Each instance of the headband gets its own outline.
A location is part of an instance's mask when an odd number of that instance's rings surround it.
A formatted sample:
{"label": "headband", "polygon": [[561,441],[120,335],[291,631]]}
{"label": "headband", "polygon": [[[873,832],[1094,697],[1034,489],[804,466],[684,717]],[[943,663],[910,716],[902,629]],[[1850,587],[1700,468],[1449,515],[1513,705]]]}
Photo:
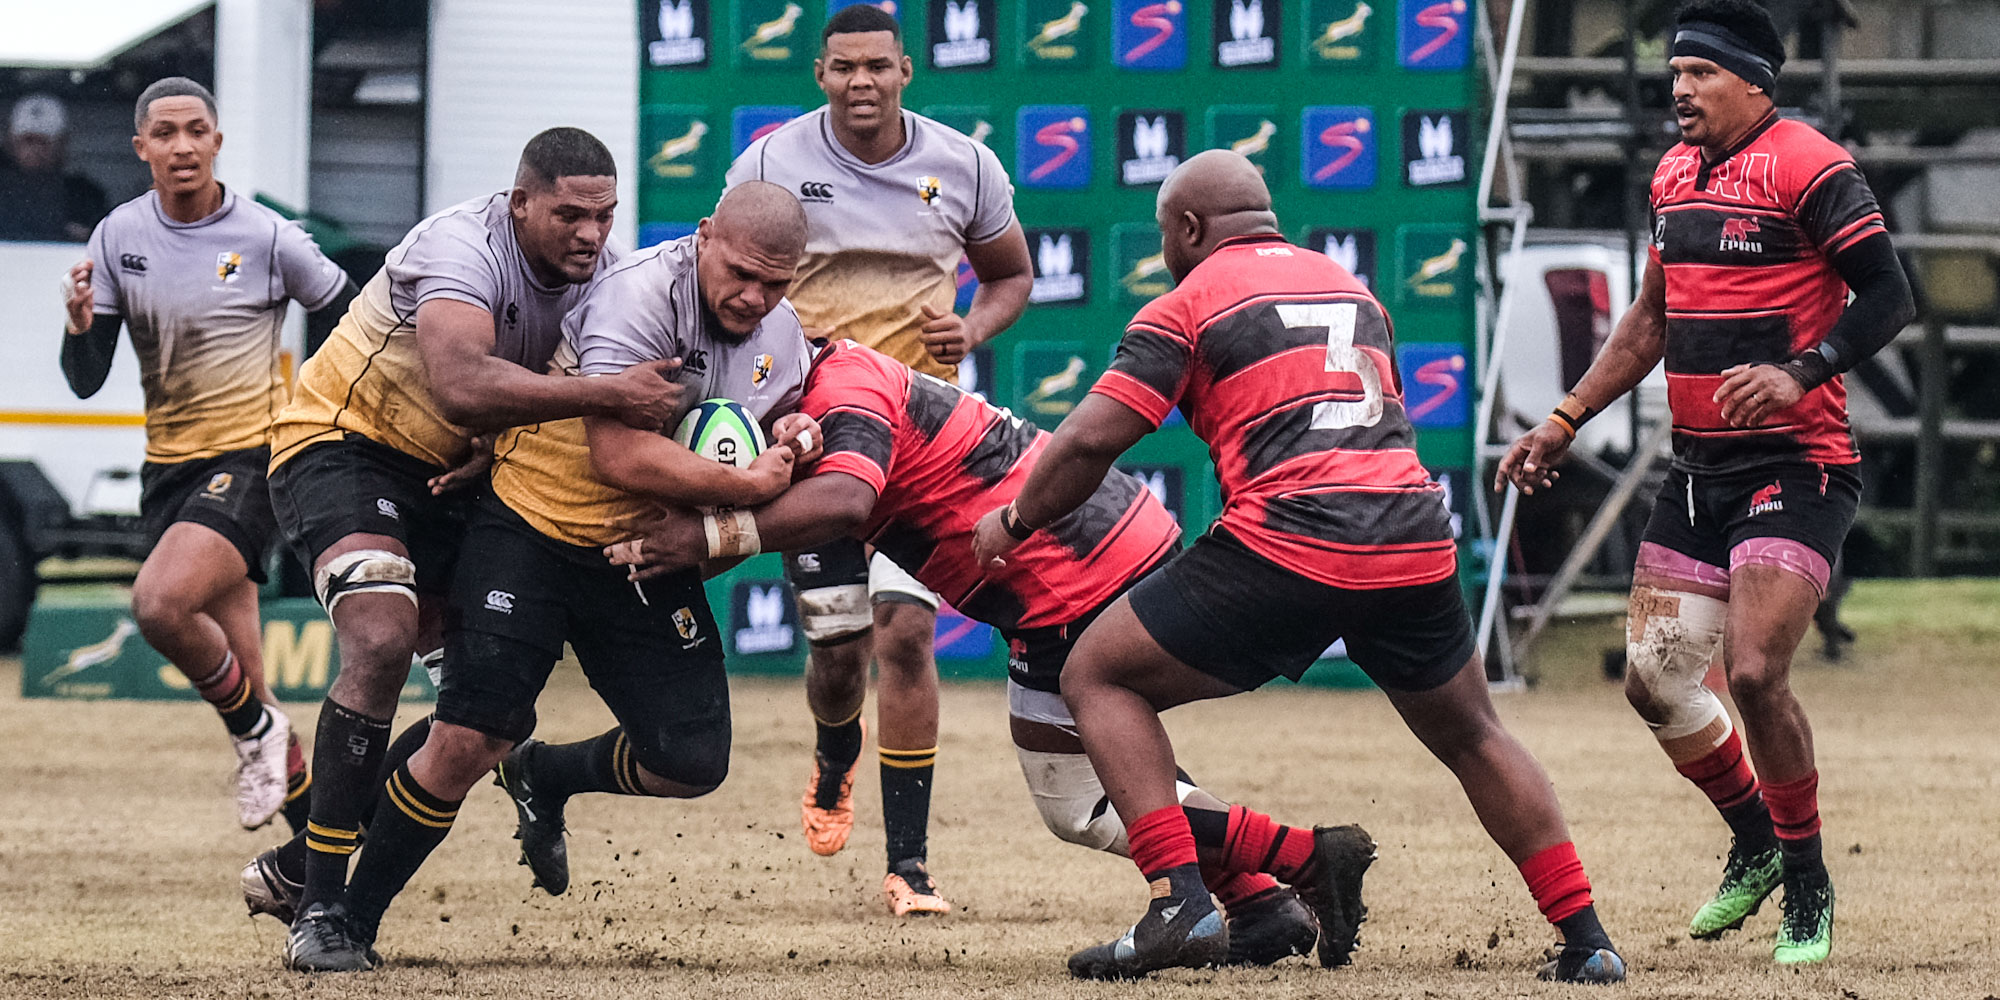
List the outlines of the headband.
{"label": "headband", "polygon": [[1709,22],[1698,22],[1698,26],[1682,27],[1676,31],[1672,55],[1707,58],[1752,84],[1760,87],[1768,93],[1773,93],[1777,67],[1770,58],[1757,52],[1741,38],[1722,26]]}

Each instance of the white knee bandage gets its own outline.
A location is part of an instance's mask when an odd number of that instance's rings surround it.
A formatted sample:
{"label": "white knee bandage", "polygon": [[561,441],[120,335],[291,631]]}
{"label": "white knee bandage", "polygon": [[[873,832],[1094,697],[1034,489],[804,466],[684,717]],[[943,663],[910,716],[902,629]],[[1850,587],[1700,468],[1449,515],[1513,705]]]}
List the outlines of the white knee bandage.
{"label": "white knee bandage", "polygon": [[409,559],[387,550],[356,550],[334,557],[316,574],[315,589],[320,601],[330,615],[345,597],[358,593],[381,592],[397,593],[407,598],[414,606],[418,600],[415,588],[417,567]]}
{"label": "white knee bandage", "polygon": [[1689,592],[1640,587],[1633,590],[1628,626],[1628,669],[1644,689],[1662,721],[1650,724],[1656,737],[1676,762],[1697,759],[1722,743],[1731,726],[1721,702],[1703,681],[1720,647],[1728,612],[1726,601]]}
{"label": "white knee bandage", "polygon": [[799,592],[797,600],[803,632],[810,642],[823,643],[839,640],[866,630],[872,626],[872,612],[866,584],[854,584],[806,589]]}
{"label": "white knee bandage", "polygon": [[[1050,831],[1064,841],[1122,856],[1129,856],[1129,845],[1124,823],[1110,803],[1086,755],[1048,753],[1015,748],[1033,801]],[[1183,782],[1176,782],[1177,799],[1183,802],[1196,786]]]}

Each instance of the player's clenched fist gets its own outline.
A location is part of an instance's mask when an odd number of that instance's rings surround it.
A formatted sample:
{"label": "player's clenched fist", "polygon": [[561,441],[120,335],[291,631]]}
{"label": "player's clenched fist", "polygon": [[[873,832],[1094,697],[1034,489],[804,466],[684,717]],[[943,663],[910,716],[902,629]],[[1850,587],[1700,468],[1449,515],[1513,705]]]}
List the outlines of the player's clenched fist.
{"label": "player's clenched fist", "polygon": [[1551,419],[1516,439],[1499,465],[1493,489],[1502,490],[1510,482],[1531,496],[1536,489],[1552,487],[1561,476],[1555,467],[1565,459],[1572,440],[1571,436]]}
{"label": "player's clenched fist", "polygon": [[67,316],[66,332],[73,335],[81,333],[91,327],[94,301],[94,294],[91,279],[94,263],[91,259],[85,259],[72,266],[66,274],[62,283],[62,290]]}
{"label": "player's clenched fist", "polygon": [[1005,517],[1008,508],[1002,507],[990,511],[979,520],[974,529],[973,546],[976,563],[987,570],[1000,570],[1006,567],[1005,555],[1022,541],[1007,531]]}
{"label": "player's clenched fist", "polygon": [[920,338],[927,352],[940,364],[955,365],[964,359],[971,346],[962,318],[953,312],[939,310],[925,303],[921,308],[926,320],[920,331]]}
{"label": "player's clenched fist", "polygon": [[824,436],[817,422],[810,416],[801,412],[795,412],[780,418],[773,424],[773,447],[789,447],[795,458],[796,468],[802,468],[816,462],[823,454]]}

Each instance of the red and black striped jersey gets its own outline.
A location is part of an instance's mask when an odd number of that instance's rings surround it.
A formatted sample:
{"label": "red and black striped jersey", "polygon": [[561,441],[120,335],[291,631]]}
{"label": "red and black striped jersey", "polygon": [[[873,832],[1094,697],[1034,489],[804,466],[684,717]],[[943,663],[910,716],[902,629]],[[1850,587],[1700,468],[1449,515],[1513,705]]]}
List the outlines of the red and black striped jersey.
{"label": "red and black striped jersey", "polygon": [[1875,197],[1847,151],[1805,124],[1777,117],[1775,111],[1720,162],[1709,164],[1700,148],[1677,144],[1660,162],[1650,187],[1654,224],[1651,253],[1665,274],[1666,337],[1665,359],[1677,465],[1687,471],[1717,473],[1785,460],[1847,465],[1860,460],[1849,425],[1844,381],[1838,376],[1752,428],[1731,428],[1713,398],[1727,369],[1740,363],[1781,363],[1824,339],[1846,306],[1848,289],[1832,264],[1832,255],[1885,229]]}
{"label": "red and black striped jersey", "polygon": [[1176,405],[1210,448],[1225,505],[1218,522],[1259,555],[1321,584],[1373,590],[1438,581],[1455,572],[1455,545],[1442,492],[1419,462],[1393,357],[1393,333],[1387,315],[1365,286],[1323,254],[1297,248],[1275,235],[1226,240],[1175,289],[1145,306],[1130,323],[1112,365],[1091,390],[1132,408],[1157,426]]}
{"label": "red and black striped jersey", "polygon": [[1033,535],[1007,555],[1005,570],[990,573],[974,562],[972,531],[983,514],[1014,501],[1050,435],[938,378],[920,373],[851,339],[832,342],[819,353],[807,378],[802,410],[820,422],[826,441],[814,474],[844,473],[863,480],[879,494],[871,516],[857,534],[968,616],[1007,630],[1068,624],[1108,600],[1176,547],[1180,532],[1176,521],[1140,481],[1114,470],[1082,506]]}

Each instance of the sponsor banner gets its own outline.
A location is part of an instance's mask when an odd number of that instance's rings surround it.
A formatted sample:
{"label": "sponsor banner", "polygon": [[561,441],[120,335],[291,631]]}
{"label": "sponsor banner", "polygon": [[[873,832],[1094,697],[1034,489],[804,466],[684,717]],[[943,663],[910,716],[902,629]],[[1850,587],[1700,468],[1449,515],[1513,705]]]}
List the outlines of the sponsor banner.
{"label": "sponsor banner", "polygon": [[1372,229],[1360,228],[1317,227],[1309,230],[1305,242],[1306,247],[1323,253],[1352,274],[1366,286],[1374,289],[1377,270],[1376,236]]}
{"label": "sponsor banner", "polygon": [[1185,117],[1181,111],[1164,109],[1122,111],[1117,118],[1119,184],[1126,187],[1145,187],[1159,184],[1178,166],[1186,154]]}
{"label": "sponsor banner", "polygon": [[1184,68],[1187,61],[1187,29],[1185,5],[1181,0],[1116,0],[1111,4],[1113,61],[1119,69],[1151,71],[1172,71]]}
{"label": "sponsor banner", "polygon": [[976,141],[998,152],[1004,148],[1004,138],[997,133],[1001,121],[988,105],[932,105],[922,109],[921,114],[954,128]]}
{"label": "sponsor banner", "polygon": [[1394,297],[1399,304],[1463,307],[1470,303],[1473,284],[1473,239],[1469,230],[1458,226],[1411,225],[1399,227]]}
{"label": "sponsor banner", "polygon": [[648,222],[640,225],[638,229],[638,250],[695,233],[698,224],[690,222]]}
{"label": "sponsor banner", "polygon": [[1306,0],[1303,39],[1303,53],[1308,67],[1325,70],[1372,70],[1377,62],[1378,41],[1390,16],[1380,11],[1392,0]]}
{"label": "sponsor banner", "polygon": [[1020,108],[1017,117],[1017,154],[1013,181],[1022,187],[1061,190],[1080,190],[1089,186],[1091,178],[1091,147],[1089,109],[1082,105],[1030,105]]}
{"label": "sponsor banner", "polygon": [[640,115],[641,184],[648,187],[710,187],[720,183],[720,175],[714,164],[713,150],[719,143],[710,138],[711,127],[704,119],[706,108],[692,105],[660,105],[641,108]]}
{"label": "sponsor banner", "polygon": [[1227,149],[1246,157],[1269,179],[1278,168],[1276,151],[1287,140],[1280,135],[1279,112],[1275,106],[1259,105],[1216,105],[1207,110],[1207,148]]}
{"label": "sponsor banner", "polygon": [[995,651],[997,632],[992,627],[962,615],[948,604],[941,602],[938,610],[934,638],[935,656],[939,661],[977,659],[987,657]]}
{"label": "sponsor banner", "polygon": [[803,113],[802,107],[791,105],[753,105],[736,107],[731,115],[732,131],[732,159],[743,151],[752,142]]}
{"label": "sponsor banner", "polygon": [[1421,429],[1460,429],[1469,424],[1471,387],[1468,362],[1462,345],[1438,343],[1402,343],[1397,346],[1398,370],[1401,374],[1405,393],[1404,408],[1412,426]]}
{"label": "sponsor banner", "polygon": [[1030,70],[1055,69],[1086,69],[1090,67],[1095,46],[1091,39],[1097,32],[1096,24],[1104,19],[1102,0],[1020,0],[1020,50],[1023,67]]}
{"label": "sponsor banner", "polygon": [[1079,227],[1027,228],[1025,234],[1033,266],[1033,283],[1028,301],[1038,305],[1083,304],[1089,300],[1090,237],[1088,229]]}
{"label": "sponsor banner", "polygon": [[1371,108],[1356,106],[1308,106],[1302,110],[1302,182],[1311,189],[1366,189],[1374,186],[1376,178],[1376,127]]}
{"label": "sponsor banner", "polygon": [[994,7],[998,0],[931,0],[927,22],[930,68],[941,71],[985,69],[994,66],[996,23]]}
{"label": "sponsor banner", "polygon": [[1466,152],[1470,135],[1469,118],[1464,110],[1415,110],[1404,112],[1402,119],[1402,155],[1405,182],[1412,187],[1463,187],[1468,181]]}
{"label": "sponsor banner", "polygon": [[1471,50],[1470,3],[1466,0],[1396,0],[1399,10],[1399,64],[1406,69],[1422,71],[1457,71],[1467,68]]}
{"label": "sponsor banner", "polygon": [[1283,21],[1281,0],[1214,0],[1213,13],[1214,65],[1219,68],[1272,68],[1278,65]]}
{"label": "sponsor banner", "polygon": [[995,373],[993,350],[986,345],[971,350],[957,366],[956,384],[967,393],[984,401],[988,400],[995,394],[993,384]]}
{"label": "sponsor banner", "polygon": [[968,257],[962,256],[955,269],[954,277],[955,283],[954,311],[962,313],[970,308],[980,283]]}
{"label": "sponsor banner", "polygon": [[[26,698],[180,700],[199,701],[185,675],[141,638],[129,608],[129,596],[121,591],[71,599],[61,596],[59,588],[49,588],[33,610],[22,649],[22,695]],[[333,627],[315,600],[277,599],[262,602],[262,651],[268,684],[281,700],[308,703],[323,699],[339,667]],[[432,700],[436,693],[427,675],[414,663],[401,697],[412,700]]]}
{"label": "sponsor banner", "polygon": [[1118,468],[1141,481],[1176,520],[1180,521],[1185,511],[1185,470],[1177,465],[1141,464],[1120,464]]}
{"label": "sponsor banner", "polygon": [[727,626],[730,652],[739,655],[793,654],[803,651],[804,642],[790,585],[784,579],[746,579],[737,581],[732,585]]}
{"label": "sponsor banner", "polygon": [[1477,488],[1468,468],[1455,466],[1431,468],[1432,479],[1443,488],[1445,505],[1450,514],[1450,522],[1455,539],[1463,539],[1465,527],[1471,514],[1470,504],[1471,490]]}
{"label": "sponsor banner", "polygon": [[731,4],[735,17],[733,34],[736,65],[739,69],[783,72],[802,71],[810,67],[818,48],[818,24],[808,17],[806,6],[812,0],[735,0]]}
{"label": "sponsor banner", "polygon": [[1119,223],[1113,227],[1113,272],[1117,277],[1122,297],[1127,305],[1136,308],[1172,289],[1173,279],[1167,268],[1161,248],[1160,234],[1156,225],[1149,223]]}
{"label": "sponsor banner", "polygon": [[702,69],[709,65],[710,14],[708,0],[653,0],[642,5],[641,29],[642,47],[646,66],[663,69]]}
{"label": "sponsor banner", "polygon": [[1041,426],[1053,427],[1080,402],[1093,383],[1085,359],[1086,347],[1080,342],[1047,342],[1027,341],[1016,344],[1015,365],[1015,403],[1011,408],[1014,413]]}

